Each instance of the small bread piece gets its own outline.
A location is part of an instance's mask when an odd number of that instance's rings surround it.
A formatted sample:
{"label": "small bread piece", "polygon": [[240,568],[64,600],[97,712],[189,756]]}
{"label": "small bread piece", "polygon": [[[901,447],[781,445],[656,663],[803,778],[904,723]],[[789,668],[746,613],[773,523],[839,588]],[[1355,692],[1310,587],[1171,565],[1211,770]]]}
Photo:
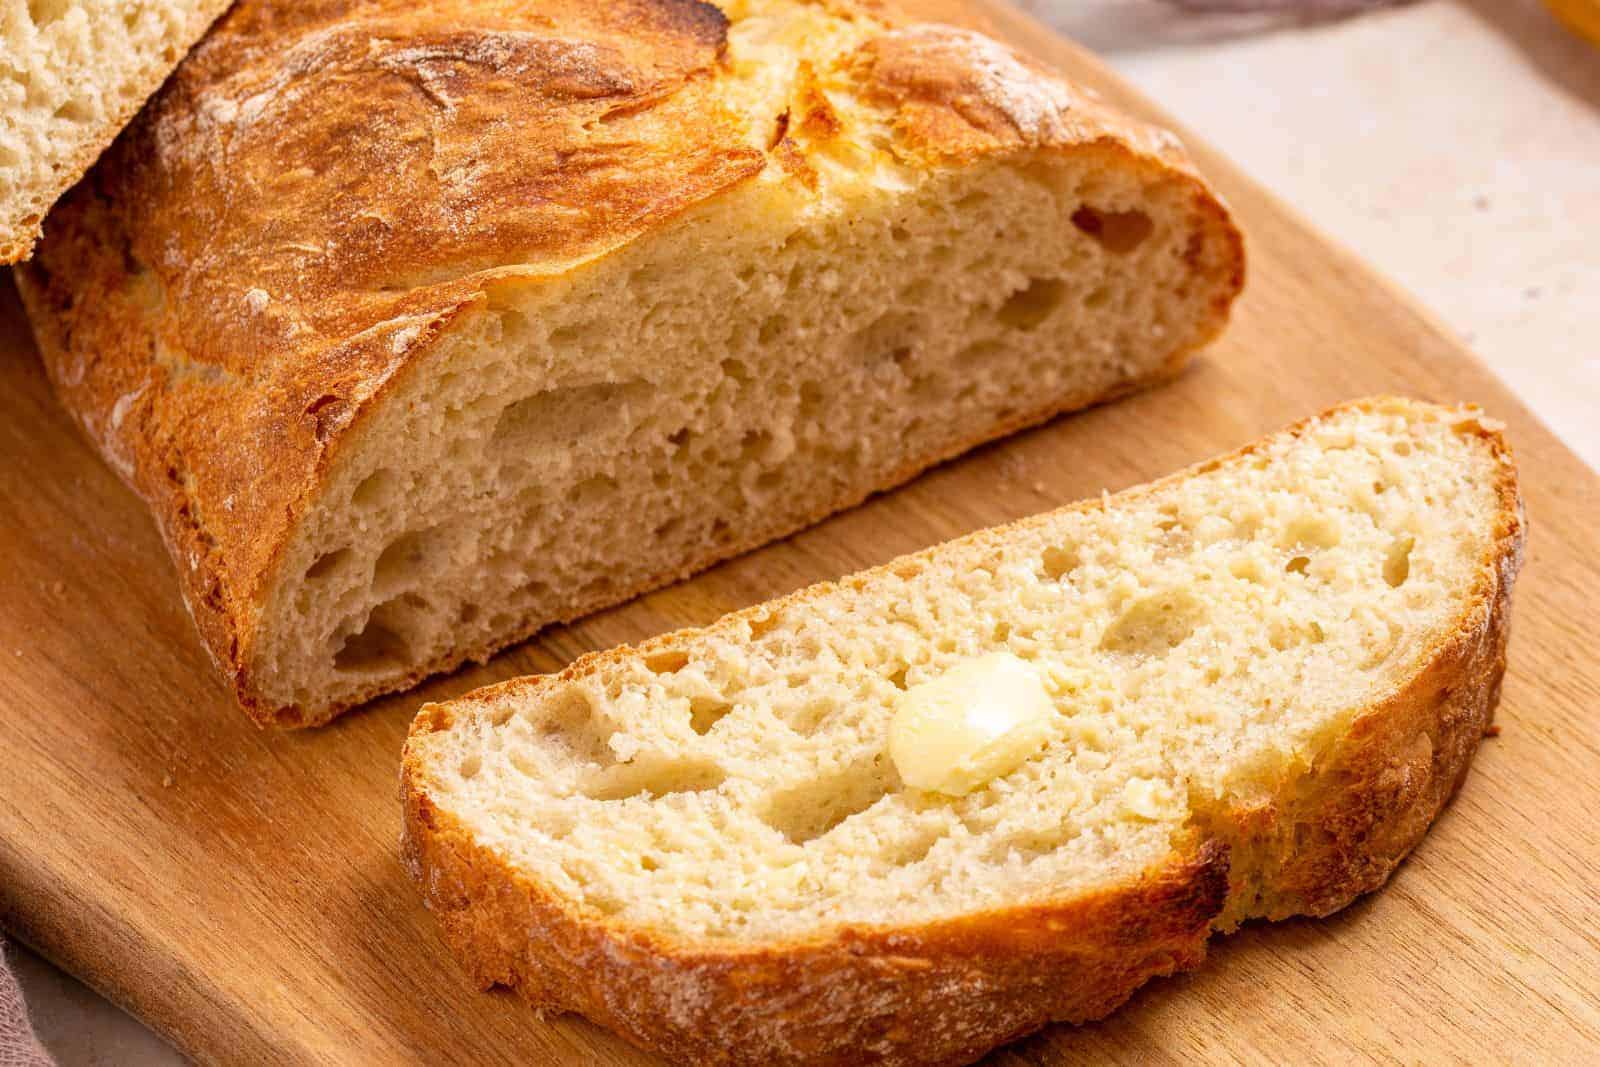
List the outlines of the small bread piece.
{"label": "small bread piece", "polygon": [[[633,648],[585,656],[559,675],[515,680],[421,710],[404,750],[405,861],[474,981],[513,986],[540,1011],[579,1011],[646,1047],[690,1063],[937,1063],[965,1061],[1054,1020],[1084,1021],[1108,1014],[1148,978],[1199,965],[1209,936],[1248,919],[1327,914],[1383,883],[1460,784],[1497,701],[1524,527],[1515,471],[1498,429],[1474,410],[1379,398],[1336,409],[1233,454],[1152,484],[977,534]],[[947,745],[950,700],[966,691],[989,729],[964,771],[987,765],[992,778],[944,792],[907,787],[896,771],[921,734]],[[1056,712],[1040,746],[1033,691],[1042,682]],[[1002,716],[984,703],[1009,690],[1021,706]],[[1001,676],[1022,663],[1039,681]]]}
{"label": "small bread piece", "polygon": [[759,1],[719,8],[692,0],[283,4],[242,0],[212,32],[81,189],[52,214],[46,240],[20,283],[50,375],[65,405],[157,514],[203,637],[246,709],[260,721],[300,726],[685,575],[800,528],[982,441],[1168,377],[1222,327],[1244,271],[1239,233],[1168,135],[1124,119],[994,42],[965,30],[908,21],[879,3]]}
{"label": "small bread piece", "polygon": [[0,264],[17,262],[30,255],[47,211],[88,169],[229,3],[223,0],[0,0]]}

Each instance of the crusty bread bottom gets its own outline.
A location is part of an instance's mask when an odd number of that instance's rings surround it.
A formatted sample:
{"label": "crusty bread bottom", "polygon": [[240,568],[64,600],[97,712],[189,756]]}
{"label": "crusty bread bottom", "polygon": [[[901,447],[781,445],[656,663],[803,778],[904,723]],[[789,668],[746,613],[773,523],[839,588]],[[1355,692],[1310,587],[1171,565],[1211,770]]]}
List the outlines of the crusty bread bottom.
{"label": "crusty bread bottom", "polygon": [[542,626],[596,611],[800,528],[980,442],[1165,378],[1218,330],[1238,282],[1235,235],[1196,185],[1154,168],[1129,170],[1115,149],[1016,158],[938,175],[909,192],[874,192],[795,227],[792,187],[758,180],[690,214],[664,233],[557,280],[506,279],[407,375],[341,460],[284,554],[248,669],[260,717],[291,726],[323,722],[345,707],[524,638]]}
{"label": "crusty bread bottom", "polygon": [[[510,682],[419,714],[403,764],[407,860],[454,949],[480,984],[511,984],[540,1009],[578,1010],[643,1044],[688,1062],[946,1062],[966,1060],[1051,1020],[1082,1021],[1109,1013],[1146,979],[1200,963],[1208,936],[1250,919],[1327,914],[1384,882],[1454,793],[1492,716],[1504,667],[1511,587],[1521,561],[1523,526],[1514,470],[1500,436],[1472,412],[1382,400],[1350,407],[1150,487],[981,534],[634,649],[587,657],[559,676]],[[883,737],[876,706],[891,690],[998,643],[1065,677],[1063,740],[1006,778],[957,801],[916,795],[879,764],[882,791],[831,812],[825,790],[809,794],[815,826],[781,801],[826,758],[855,766]],[[1096,735],[1166,706],[1161,674],[1184,677],[1181,662],[1225,663],[1225,647],[1169,579],[1191,559],[1223,565],[1209,580],[1282,593],[1254,603],[1259,619],[1228,619],[1261,653],[1215,684],[1192,689],[1170,719],[1143,717],[1189,797],[1174,801],[1141,765],[1151,735],[1137,730],[1112,741],[1110,764],[1096,763]],[[1039,622],[1082,604],[1088,659],[1054,647]],[[951,812],[960,820],[931,845],[906,854],[895,836]],[[893,638],[896,619],[917,617],[926,603],[943,622],[908,645]],[[818,626],[827,634],[806,677],[791,645]],[[1313,481],[1348,494],[1349,509],[1306,511],[1328,498],[1295,487]],[[1189,509],[1221,478],[1241,508]],[[836,682],[862,695],[819,711],[811,696]],[[1131,579],[1156,583],[1105,602],[1096,598]],[[775,664],[788,685],[757,685],[776,650]],[[1234,704],[1260,676],[1262,704]],[[865,856],[871,873],[830,881]],[[1102,715],[1083,700],[1089,693],[1113,694]],[[800,858],[800,880],[774,877]],[[1076,830],[1041,842],[1047,824]]]}

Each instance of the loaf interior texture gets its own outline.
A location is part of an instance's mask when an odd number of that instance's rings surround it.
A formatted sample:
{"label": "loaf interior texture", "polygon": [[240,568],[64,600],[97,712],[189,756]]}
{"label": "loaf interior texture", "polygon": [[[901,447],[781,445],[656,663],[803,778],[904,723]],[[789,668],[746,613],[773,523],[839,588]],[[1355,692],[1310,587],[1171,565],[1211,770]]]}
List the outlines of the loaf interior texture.
{"label": "loaf interior texture", "polygon": [[721,9],[684,0],[626,4],[325,4],[305,9],[244,0],[216,28],[82,194],[66,205],[22,287],[57,388],[115,465],[156,504],[202,633],[247,709],[263,721],[299,726],[696,570],[801,527],[984,440],[1166,377],[1220,329],[1243,276],[1239,233],[1167,135],[1127,121],[989,39],[963,29],[906,21],[877,6],[762,0]]}
{"label": "loaf interior texture", "polygon": [[[517,984],[537,1005],[586,1011],[642,1042],[689,1059],[947,1062],[1054,1019],[1084,1019],[1109,1011],[1148,975],[1199,962],[1206,934],[1251,918],[1326,913],[1383,882],[1455,788],[1491,715],[1503,664],[1506,612],[1523,545],[1515,472],[1496,430],[1474,411],[1384,398],[1339,409],[1231,456],[1145,487],[985,532],[644,645],[586,657],[558,676],[513,681],[421,712],[406,750],[407,854],[454,947],[481,982]],[[963,797],[905,787],[885,746],[903,692],[1000,650],[1028,661],[1044,680],[1056,713],[1038,754]]]}
{"label": "loaf interior texture", "polygon": [[40,233],[42,219],[55,201],[81,177],[228,3],[223,0],[0,0],[0,199],[0,263],[13,263],[28,256]]}

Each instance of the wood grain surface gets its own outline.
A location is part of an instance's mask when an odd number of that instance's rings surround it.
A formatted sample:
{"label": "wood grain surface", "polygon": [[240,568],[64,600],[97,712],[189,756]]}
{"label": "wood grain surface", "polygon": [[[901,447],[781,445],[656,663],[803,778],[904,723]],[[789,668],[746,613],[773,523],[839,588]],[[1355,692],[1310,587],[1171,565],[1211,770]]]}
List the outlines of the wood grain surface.
{"label": "wood grain surface", "polygon": [[[1163,474],[1346,398],[1380,391],[1478,401],[1511,425],[1532,523],[1528,565],[1517,590],[1511,658],[1496,738],[1485,742],[1464,790],[1388,887],[1329,920],[1256,925],[1213,943],[1212,959],[1197,973],[1151,984],[1111,1020],[1081,1028],[1056,1027],[994,1056],[995,1063],[1236,1061],[1267,1062],[1575,1063],[1600,1059],[1600,664],[1600,481],[1417,307],[1212,154],[1191,146],[1239,214],[1252,250],[1251,282],[1229,333],[1177,384],[986,448],[803,534],[683,584],[546,635],[489,663],[382,702],[315,733],[258,732],[231,704],[194,635],[165,552],[146,512],[94,456],[50,395],[10,283],[0,281],[0,924],[148,1021],[195,1058],[209,1062],[645,1063],[645,1058],[579,1018],[539,1020],[507,995],[475,993],[457,971],[397,860],[396,756],[417,704],[521,673],[555,669],[580,653],[685,625],[978,528]],[[995,29],[1137,111],[1160,118],[1083,53],[996,4]]]}

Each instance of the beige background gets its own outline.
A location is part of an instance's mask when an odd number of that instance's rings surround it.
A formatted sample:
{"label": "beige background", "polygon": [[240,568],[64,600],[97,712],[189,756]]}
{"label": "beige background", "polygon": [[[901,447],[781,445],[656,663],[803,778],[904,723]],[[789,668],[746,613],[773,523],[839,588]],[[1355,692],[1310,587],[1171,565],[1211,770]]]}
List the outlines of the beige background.
{"label": "beige background", "polygon": [[[1350,20],[1309,26],[1274,18],[1176,16],[1154,0],[1034,0],[1024,5],[1106,56],[1121,72],[1319,225],[1411,290],[1468,341],[1589,464],[1600,467],[1600,107],[1600,52],[1564,34],[1533,0],[1430,0]],[[178,1057],[149,1031],[37,957],[12,949],[42,1039],[64,1064],[149,1065],[177,1063]]]}

